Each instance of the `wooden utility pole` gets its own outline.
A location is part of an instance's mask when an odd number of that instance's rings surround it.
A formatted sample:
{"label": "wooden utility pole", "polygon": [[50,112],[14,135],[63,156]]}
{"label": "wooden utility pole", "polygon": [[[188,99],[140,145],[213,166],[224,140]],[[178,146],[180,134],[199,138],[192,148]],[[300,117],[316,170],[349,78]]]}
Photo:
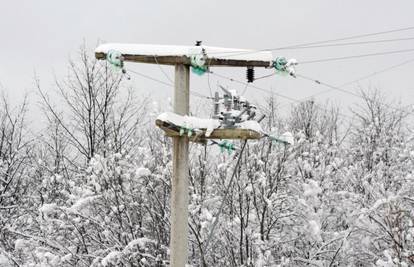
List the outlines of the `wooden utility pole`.
{"label": "wooden utility pole", "polygon": [[[173,176],[171,182],[171,213],[170,260],[170,266],[178,267],[185,266],[188,261],[188,175],[188,154],[189,138],[185,135],[183,136],[173,137]],[[179,64],[175,66],[174,97],[174,112],[180,115],[189,115],[189,80],[190,74],[188,65]]]}
{"label": "wooden utility pole", "polygon": [[[191,60],[190,56],[194,47],[186,46],[181,46],[114,44],[104,44],[95,49],[95,57],[98,59],[106,59],[108,55],[112,51],[116,51],[120,53],[125,61],[167,65],[175,65],[174,97],[174,112],[180,115],[189,115],[189,80],[190,76],[189,69],[191,64]],[[188,262],[188,176],[189,172],[188,155],[189,138],[187,136],[171,135],[173,140],[173,175],[171,181],[171,210],[170,267],[184,267]],[[203,46],[208,57],[208,66],[258,67],[269,67],[273,60],[271,52],[261,51],[258,52],[249,50],[208,47]],[[223,139],[256,139],[261,137],[259,135],[237,130],[231,131],[223,130],[219,130],[212,134],[212,138]]]}

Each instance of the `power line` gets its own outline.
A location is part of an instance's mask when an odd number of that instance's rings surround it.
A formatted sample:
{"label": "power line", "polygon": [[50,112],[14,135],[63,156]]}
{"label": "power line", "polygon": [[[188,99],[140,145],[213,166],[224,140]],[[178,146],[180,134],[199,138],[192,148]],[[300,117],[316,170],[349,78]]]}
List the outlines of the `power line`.
{"label": "power line", "polygon": [[[356,97],[360,98],[364,100],[364,97],[355,93],[349,91],[329,84],[316,79],[311,78],[303,75],[297,74],[297,77],[303,78],[303,79],[311,81],[323,86],[327,87],[333,90],[337,90]],[[302,101],[304,100],[299,100],[270,90],[252,85],[250,85],[250,87],[267,93],[276,95],[282,98],[287,99],[293,102],[300,103],[304,102]],[[245,82],[218,74],[211,72],[212,74],[227,80],[238,83],[243,84],[245,84]],[[397,108],[391,105],[384,103],[384,105],[388,107],[397,111],[403,112],[407,112],[401,108]],[[320,106],[316,105],[315,107],[326,112],[329,112],[329,110]],[[350,119],[352,119],[352,117],[338,112],[338,115]],[[408,114],[412,114],[412,112],[408,112]],[[401,64],[403,63],[399,64],[397,65],[403,65]]]}
{"label": "power line", "polygon": [[[414,57],[413,59],[407,60],[402,62],[383,69],[373,72],[367,75],[362,76],[358,78],[347,82],[342,84],[343,85],[337,86],[340,88],[348,86],[352,84],[357,83],[361,81],[377,75],[394,69],[405,65],[410,63],[414,62]],[[303,99],[304,100],[323,94],[329,92],[333,90],[332,88],[325,90],[311,95]]]}
{"label": "power line", "polygon": [[163,84],[167,86],[173,86],[173,84],[172,83],[168,83],[153,77],[147,75],[133,70],[131,69],[126,70],[129,72],[131,72],[147,79],[157,82],[161,84]]}
{"label": "power line", "polygon": [[164,70],[160,64],[159,63],[157,59],[157,56],[154,56],[154,61],[155,59],[156,63],[160,70],[164,75],[167,79],[168,80],[172,83],[173,83],[173,81],[169,76]]}
{"label": "power line", "polygon": [[[326,83],[322,83],[321,81],[301,75],[297,75],[300,77],[312,81],[330,88],[330,89],[317,94],[321,94],[331,90],[338,90],[352,95],[356,97],[362,97],[359,95],[340,88],[349,84],[354,83],[378,74],[412,62],[414,59],[412,59],[376,72],[370,74],[349,82],[339,87],[330,85]],[[383,55],[410,52],[414,51],[414,49],[407,49],[405,50],[399,50],[365,54],[342,57],[330,58],[301,62],[301,64],[317,63],[322,62],[343,60],[357,58]],[[414,27],[409,27],[400,29],[353,36],[343,38],[333,39],[317,42],[307,43],[299,45],[282,47],[273,49],[271,50],[292,48],[307,45],[317,44],[359,38],[381,34],[389,33],[414,29]],[[291,101],[300,103],[302,100],[295,99],[270,90],[251,85],[252,88],[263,91],[267,93],[273,94]],[[400,40],[410,40],[414,38],[401,38],[399,39],[393,39],[381,40],[366,42],[345,43],[339,44],[331,44],[334,45],[347,45],[359,43],[363,43],[384,42]],[[128,70],[143,77],[168,86],[173,86],[173,85],[147,75],[134,71]],[[249,84],[238,80],[214,73],[210,71],[210,73],[222,78],[235,82],[240,83],[247,86]],[[190,94],[203,98],[209,98],[209,97],[196,92],[191,91]],[[171,80],[161,68],[161,70],[164,74],[171,82]],[[349,116],[342,114],[339,115],[350,118]],[[262,78],[264,78],[272,76],[273,75],[267,75]],[[261,52],[266,50],[257,50]],[[250,51],[246,53],[251,53]]]}
{"label": "power line", "polygon": [[[336,86],[334,86],[316,79],[311,78],[303,75],[297,74],[297,77],[319,84],[319,85],[327,87],[333,90],[336,90],[359,98],[363,100],[367,99],[367,97],[364,98],[364,97],[360,95],[355,93]],[[405,113],[406,111],[401,108],[398,108],[386,103],[382,103],[389,108],[393,109],[397,111],[403,112]],[[412,112],[407,112],[410,113]]]}
{"label": "power line", "polygon": [[[165,82],[156,78],[153,77],[136,71],[129,69],[127,71],[135,74],[158,83],[165,85],[169,87],[173,87],[173,84],[171,83]],[[194,91],[190,91],[190,94],[200,98],[204,98],[209,99],[211,98],[200,93]]]}
{"label": "power line", "polygon": [[378,56],[393,54],[404,53],[410,52],[414,52],[414,49],[406,49],[404,50],[398,50],[381,52],[365,54],[356,55],[340,57],[327,58],[321,59],[304,61],[300,62],[301,65],[305,64],[316,63],[334,61],[345,60],[359,58],[367,57]]}
{"label": "power line", "polygon": [[389,30],[363,34],[355,35],[339,38],[330,39],[319,41],[307,42],[299,44],[283,46],[278,47],[274,48],[269,48],[253,50],[244,52],[236,51],[231,51],[211,53],[209,54],[231,54],[227,56],[234,56],[253,53],[267,51],[274,51],[288,49],[292,49],[302,47],[312,46],[316,45],[336,42],[341,41],[356,39],[367,37],[392,33],[405,31],[412,30],[414,29],[414,25],[409,27],[400,28]]}
{"label": "power line", "polygon": [[254,77],[254,81],[267,78],[273,76],[277,74],[276,70],[275,72],[274,72],[270,74],[255,78]]}
{"label": "power line", "polygon": [[303,79],[314,82],[317,84],[322,85],[328,87],[332,90],[336,90],[356,97],[361,98],[361,96],[357,94],[347,90],[343,89],[339,87],[330,85],[321,81],[317,79],[315,79],[299,74],[296,75],[296,76]]}
{"label": "power line", "polygon": [[414,40],[414,37],[408,37],[410,38],[405,38],[387,39],[379,40],[367,41],[353,42],[339,43],[320,45],[302,46],[288,47],[276,49],[273,50],[287,50],[300,49],[319,48],[333,47],[346,46],[368,44],[385,43],[390,42],[405,41]]}
{"label": "power line", "polygon": [[386,68],[372,73],[358,78],[354,80],[347,82],[341,85],[340,87],[348,86],[349,85],[366,79],[379,74],[389,71],[404,65],[414,62],[414,58],[402,62],[398,64],[394,65],[391,66]]}
{"label": "power line", "polygon": [[[272,91],[268,89],[263,88],[250,84],[249,87],[258,90],[265,92],[269,94],[278,96],[285,99],[292,101],[290,102],[302,103],[303,101],[287,96],[277,92]],[[213,72],[209,72],[214,75],[230,81],[245,85],[246,83],[242,81],[219,74]],[[330,112],[329,110],[322,107],[316,105],[315,107],[326,112]],[[339,113],[337,114],[341,116],[350,119],[352,119],[352,117],[342,113]]]}
{"label": "power line", "polygon": [[383,31],[376,32],[350,36],[346,37],[331,39],[320,41],[310,42],[304,43],[297,45],[293,45],[287,46],[268,49],[264,49],[261,51],[266,51],[279,50],[283,49],[299,47],[304,46],[319,45],[317,44],[329,43],[348,40],[354,39],[358,39],[360,38],[373,36],[391,33],[399,32],[403,31],[412,30],[414,29],[414,25],[409,27],[401,28],[391,30]]}
{"label": "power line", "polygon": [[[262,91],[263,91],[270,94],[274,94],[283,98],[287,99],[291,101],[298,102],[299,100],[292,98],[288,96],[283,95],[279,93],[263,88],[252,85],[248,86],[251,88],[253,88]],[[244,82],[236,79],[232,78],[210,71],[210,73],[218,77],[229,80],[229,81],[238,83],[244,85],[248,84]]]}
{"label": "power line", "polygon": [[[414,58],[400,63],[387,68],[370,74],[359,78],[355,80],[348,82],[340,86],[334,86],[316,79],[311,78],[297,73],[297,77],[310,81],[314,82],[320,85],[330,88],[329,91],[334,90],[340,91],[347,94],[363,99],[362,96],[339,87],[342,87],[359,81],[367,78],[390,70],[409,63],[414,62]],[[277,92],[267,89],[263,88],[229,77],[210,71],[208,73],[221,78],[247,86],[247,84],[251,88],[265,92],[269,94],[275,95],[288,100],[292,102],[301,103],[306,99],[301,100],[287,96]],[[148,75],[129,69],[128,71],[145,78],[164,85],[171,87],[173,86],[173,84],[165,82]],[[190,94],[201,98],[210,99],[211,97],[198,93],[199,92],[190,91]],[[337,113],[340,115],[351,120],[353,118],[342,113]],[[394,110],[404,111],[399,108],[396,108],[390,105],[386,105]],[[325,111],[329,110],[319,106],[315,106],[319,109]],[[317,94],[324,93],[321,92]],[[313,97],[310,96],[306,98]]]}
{"label": "power line", "polygon": [[207,81],[209,89],[210,97],[213,98],[212,90],[210,82],[210,72],[207,72],[208,78],[207,76]]}
{"label": "power line", "polygon": [[235,167],[234,167],[232,175],[228,184],[226,187],[224,195],[220,206],[219,209],[215,215],[215,219],[210,230],[206,240],[204,249],[207,250],[212,239],[213,234],[215,228],[218,223],[219,219],[224,207],[224,204],[227,199],[226,199],[230,191],[230,189],[233,183],[234,178],[236,174],[243,155],[242,155],[247,143],[247,140],[245,140],[241,149],[240,153],[238,154],[238,158]]}
{"label": "power line", "polygon": [[[155,59],[156,63],[160,70],[163,74],[170,82],[170,84],[165,83],[160,80],[157,79],[146,75],[140,74],[141,76],[152,79],[154,81],[160,82],[164,84],[166,84],[170,86],[173,86],[173,81],[169,76],[164,70],[157,60],[157,56],[154,56],[154,61]],[[196,92],[190,90],[190,94],[191,94],[197,97],[204,98],[208,98],[208,97]],[[211,94],[211,90],[210,88],[210,92]],[[134,73],[138,74],[137,72]]]}

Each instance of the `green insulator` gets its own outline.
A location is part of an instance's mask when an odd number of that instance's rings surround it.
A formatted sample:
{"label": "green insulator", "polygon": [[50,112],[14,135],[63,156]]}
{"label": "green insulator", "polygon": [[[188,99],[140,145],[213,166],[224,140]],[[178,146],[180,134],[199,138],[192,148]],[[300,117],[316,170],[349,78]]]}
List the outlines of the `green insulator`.
{"label": "green insulator", "polygon": [[218,145],[220,148],[221,153],[223,153],[225,149],[226,150],[227,149],[226,145],[226,141],[224,141],[218,144]]}
{"label": "green insulator", "polygon": [[228,154],[230,155],[235,149],[234,144],[233,143],[229,143],[228,146]]}
{"label": "green insulator", "polygon": [[208,67],[206,63],[206,59],[207,57],[202,51],[202,53],[194,55],[191,56],[191,60],[192,72],[200,76],[204,74],[208,69]]}
{"label": "green insulator", "polygon": [[123,67],[123,57],[121,53],[121,52],[114,50],[109,50],[106,58],[109,63],[113,66],[117,68],[122,69]]}
{"label": "green insulator", "polygon": [[191,137],[193,132],[191,128],[189,128],[187,133],[188,137]]}
{"label": "green insulator", "polygon": [[218,144],[222,153],[223,152],[226,150],[230,155],[235,149],[234,146],[235,145],[226,141],[224,141],[219,144]]}
{"label": "green insulator", "polygon": [[192,68],[191,68],[193,73],[199,76],[203,75],[207,70],[207,68],[205,67],[196,66],[192,66]]}
{"label": "green insulator", "polygon": [[272,136],[270,136],[270,140],[274,142],[282,144],[286,144],[286,142],[282,140],[279,139],[279,138]]}
{"label": "green insulator", "polygon": [[285,71],[285,67],[288,62],[287,62],[286,58],[282,57],[277,57],[279,58],[275,58],[277,59],[273,61],[272,65],[276,70],[281,71]]}
{"label": "green insulator", "polygon": [[185,129],[184,128],[180,128],[179,135],[182,136],[183,136],[183,135],[185,131]]}
{"label": "green insulator", "polygon": [[228,155],[231,155],[232,151],[231,147],[228,147],[227,149]]}

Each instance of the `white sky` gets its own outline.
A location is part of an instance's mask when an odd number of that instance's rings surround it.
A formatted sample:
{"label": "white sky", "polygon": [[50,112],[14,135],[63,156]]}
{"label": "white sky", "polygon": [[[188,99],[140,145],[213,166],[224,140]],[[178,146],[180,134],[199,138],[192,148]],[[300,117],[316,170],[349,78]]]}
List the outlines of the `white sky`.
{"label": "white sky", "polygon": [[[262,49],[329,39],[414,26],[414,1],[387,1],[383,0],[347,1],[334,0],[270,1],[194,1],[148,1],[126,0],[113,1],[101,0],[73,0],[67,1],[45,0],[2,1],[0,21],[1,50],[0,79],[1,87],[13,102],[17,102],[27,92],[34,104],[38,101],[33,84],[34,70],[39,77],[45,91],[53,91],[54,74],[58,78],[65,77],[68,57],[75,57],[79,48],[85,40],[92,54],[97,41],[191,45],[197,40],[203,40],[204,45],[241,48]],[[313,77],[335,86],[414,57],[414,52],[368,58],[305,65],[297,67],[298,73]],[[344,47],[275,51],[274,56],[293,57],[300,61],[414,48],[414,41]],[[414,79],[413,75],[414,63],[360,82],[361,87],[378,87],[392,99],[400,100],[405,104],[414,103]],[[293,98],[300,99],[327,89],[300,79],[275,76],[258,82],[254,85],[270,89]],[[171,95],[172,90],[162,85],[131,74],[133,78],[131,84],[139,90],[153,95],[156,100]],[[315,98],[322,101],[329,99],[339,104],[345,109],[360,100],[337,91],[331,91]],[[167,79],[157,66],[138,64],[129,67],[162,80]],[[198,77],[192,76],[192,90],[209,95],[207,76]],[[414,30],[377,36],[362,40],[371,40],[414,37]],[[245,80],[245,69],[218,69],[213,71]],[[247,96],[260,102],[267,94],[249,88]],[[221,84],[243,91],[242,86],[219,80]],[[214,91],[218,80],[212,76],[209,83]],[[165,71],[172,77],[172,68],[164,67]],[[257,77],[270,71],[257,71]],[[357,85],[346,89],[357,90]],[[279,99],[283,103],[290,103],[284,99]]]}

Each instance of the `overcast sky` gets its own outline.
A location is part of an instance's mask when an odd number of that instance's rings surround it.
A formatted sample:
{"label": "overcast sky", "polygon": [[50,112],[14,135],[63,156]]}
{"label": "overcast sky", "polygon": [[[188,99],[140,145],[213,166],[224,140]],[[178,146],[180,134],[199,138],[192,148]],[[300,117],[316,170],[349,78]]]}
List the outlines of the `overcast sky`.
{"label": "overcast sky", "polygon": [[[52,92],[54,75],[59,79],[65,74],[69,57],[75,58],[79,47],[86,42],[91,54],[98,40],[110,42],[142,43],[192,45],[197,40],[203,40],[204,45],[240,48],[262,49],[396,29],[414,26],[414,1],[388,1],[384,0],[354,1],[325,0],[281,1],[220,1],[216,0],[202,1],[192,1],[82,0],[59,1],[53,0],[15,0],[2,2],[0,21],[1,50],[0,79],[1,87],[13,101],[20,99],[25,92],[34,92],[33,82],[34,70],[39,77],[45,90]],[[350,60],[298,65],[297,72],[334,85],[339,85],[414,57],[414,52]],[[301,61],[414,48],[414,41],[402,41],[355,46],[274,51],[274,56],[283,56]],[[405,104],[414,103],[414,62],[366,80],[346,89],[353,90],[359,87],[377,87],[396,100],[400,99]],[[296,99],[300,99],[327,89],[304,80],[275,76],[255,83],[257,85]],[[163,85],[133,75],[131,83],[137,90],[151,94],[156,98],[163,98],[171,95],[171,90]],[[357,98],[332,90],[315,98],[322,101],[329,99],[340,104],[345,109],[350,105],[359,102]],[[128,67],[163,80],[167,79],[156,66],[129,63]],[[192,90],[209,95],[207,77],[192,76]],[[414,37],[414,30],[375,36],[361,40],[373,40]],[[216,72],[244,79],[245,70],[219,68]],[[242,86],[211,77],[210,83],[215,91],[217,82],[242,91]],[[248,88],[247,96],[259,102],[267,95],[263,92]],[[171,68],[165,67],[167,74],[172,76]],[[36,94],[30,93],[31,100],[36,101]],[[280,102],[286,105],[289,101],[282,98]],[[258,71],[260,76],[270,71]]]}

